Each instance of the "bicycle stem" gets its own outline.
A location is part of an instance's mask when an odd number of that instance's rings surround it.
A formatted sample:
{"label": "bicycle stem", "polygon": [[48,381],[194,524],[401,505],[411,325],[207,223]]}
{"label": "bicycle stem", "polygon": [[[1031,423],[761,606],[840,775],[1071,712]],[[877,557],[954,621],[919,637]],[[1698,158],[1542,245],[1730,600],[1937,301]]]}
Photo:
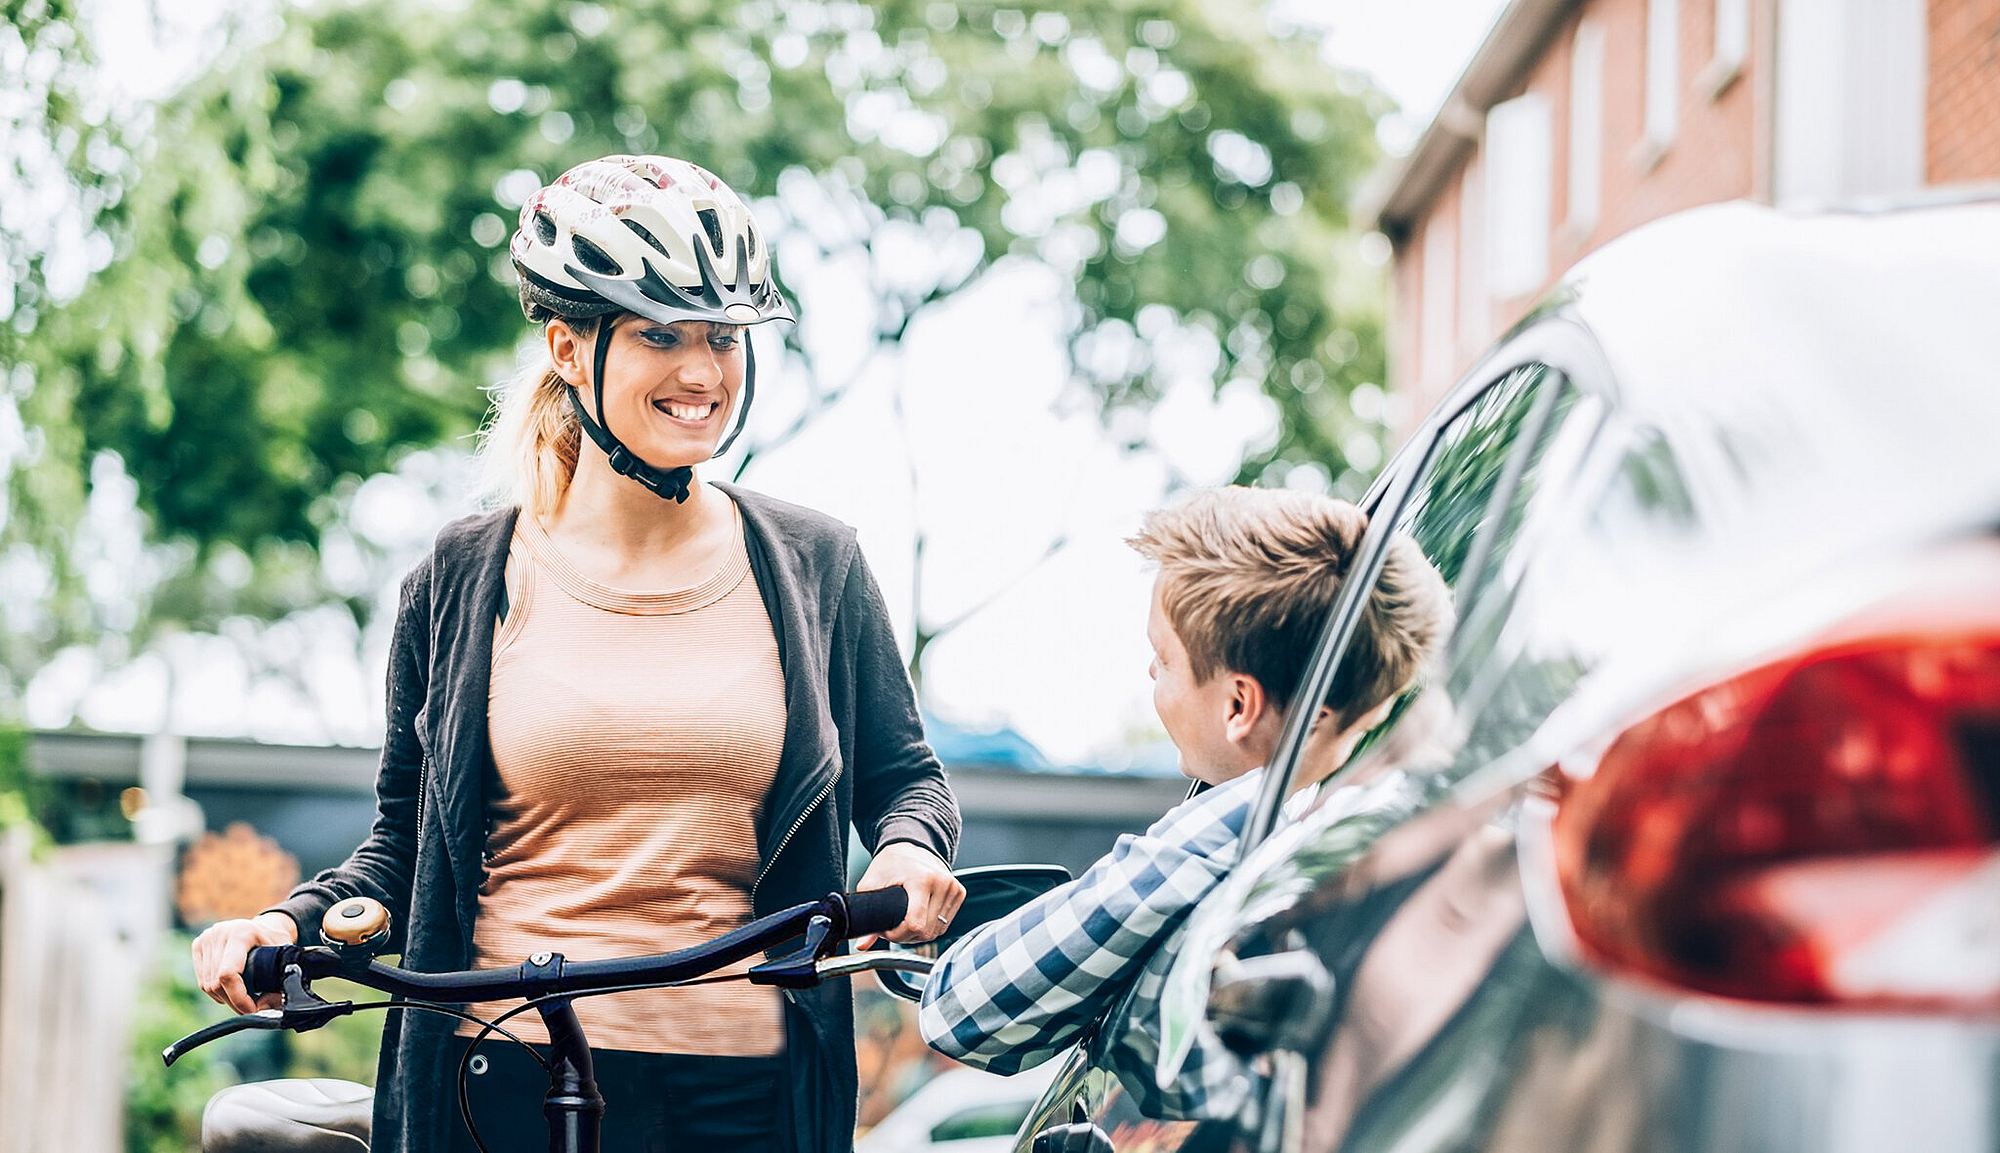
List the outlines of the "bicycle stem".
{"label": "bicycle stem", "polygon": [[[595,1083],[591,1050],[571,1001],[566,997],[536,1005],[550,1038],[549,1085],[542,1109],[548,1124],[550,1153],[598,1153],[600,1138],[605,1102]],[[550,970],[548,978],[559,981],[563,960],[559,954],[537,953],[522,969]]]}

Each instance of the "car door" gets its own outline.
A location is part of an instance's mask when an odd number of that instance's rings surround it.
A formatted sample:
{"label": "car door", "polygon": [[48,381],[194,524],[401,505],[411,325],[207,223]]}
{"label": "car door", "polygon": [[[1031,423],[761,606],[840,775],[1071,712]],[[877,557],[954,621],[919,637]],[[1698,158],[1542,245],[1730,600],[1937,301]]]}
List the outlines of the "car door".
{"label": "car door", "polygon": [[[1532,491],[1574,466],[1600,414],[1600,402],[1586,397],[1550,364],[1533,359],[1497,374],[1438,412],[1399,457],[1371,495],[1376,513],[1405,531],[1420,529],[1462,612],[1504,584],[1497,568],[1513,553]],[[1128,1002],[1102,1024],[1093,1044],[1073,1055],[1016,1140],[1021,1149],[1201,1148],[1213,1141],[1192,1121],[1139,1106],[1147,1097],[1132,1068],[1118,1069],[1111,1053],[1119,1037],[1152,1027],[1162,1006]],[[1340,656],[1342,607],[1337,605],[1320,656],[1329,665]],[[1283,792],[1273,788],[1260,815],[1266,827],[1276,821]],[[1360,581],[1372,579],[1366,542],[1355,567]],[[1294,740],[1289,750],[1282,745],[1273,764],[1285,769],[1298,748]],[[1400,730],[1406,699],[1379,733]],[[1299,698],[1315,699],[1310,687]]]}
{"label": "car door", "polygon": [[1592,989],[1548,955],[1528,925],[1536,893],[1524,886],[1518,808],[1541,791],[1549,764],[1536,740],[1610,648],[1648,626],[1630,619],[1631,543],[1642,536],[1662,550],[1700,530],[1684,467],[1663,438],[1620,417],[1593,390],[1579,388],[1519,458],[1518,480],[1498,484],[1470,531],[1438,499],[1461,502],[1450,452],[1397,508],[1397,521],[1453,577],[1458,617],[1442,670],[1411,693],[1311,812],[1277,831],[1193,916],[1154,1020],[1162,1034],[1222,1035],[1255,1095],[1200,1139],[1251,1148],[1266,1140],[1309,1153],[1360,1150],[1643,1148],[1650,1120],[1623,1095],[1619,1071],[1590,1055],[1618,1047]]}

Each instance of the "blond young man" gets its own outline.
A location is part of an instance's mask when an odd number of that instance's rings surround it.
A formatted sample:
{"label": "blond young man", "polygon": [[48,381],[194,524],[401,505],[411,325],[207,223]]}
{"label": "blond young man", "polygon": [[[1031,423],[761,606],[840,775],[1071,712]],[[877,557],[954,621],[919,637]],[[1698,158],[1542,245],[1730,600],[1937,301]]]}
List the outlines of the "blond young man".
{"label": "blond young man", "polygon": [[[1203,491],[1182,505],[1150,514],[1130,544],[1158,567],[1149,616],[1155,708],[1188,776],[1214,786],[1171,810],[1142,835],[1126,835],[1082,876],[960,940],[938,960],[924,994],[918,1019],[927,1043],[949,1057],[1000,1073],[1014,1073],[1064,1051],[1138,980],[1159,944],[1234,865],[1264,765],[1275,751],[1284,717],[1367,526],[1366,516],[1352,504],[1313,494],[1236,487]],[[1293,786],[1315,785],[1345,763],[1362,737],[1385,717],[1395,698],[1416,679],[1449,628],[1449,594],[1412,539],[1397,537],[1390,550],[1328,697],[1322,702]]]}

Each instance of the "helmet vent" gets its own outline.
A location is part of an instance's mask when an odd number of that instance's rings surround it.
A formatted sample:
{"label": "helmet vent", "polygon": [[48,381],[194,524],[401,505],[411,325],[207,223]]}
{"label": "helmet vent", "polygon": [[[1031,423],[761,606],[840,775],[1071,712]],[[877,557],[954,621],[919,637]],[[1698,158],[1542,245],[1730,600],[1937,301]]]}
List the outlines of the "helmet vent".
{"label": "helmet vent", "polygon": [[660,240],[648,229],[639,223],[629,218],[623,218],[623,223],[634,233],[664,256],[669,254]]}
{"label": "helmet vent", "polygon": [[579,235],[572,238],[572,244],[578,259],[585,269],[602,276],[623,276],[623,269],[616,260],[588,238]]}
{"label": "helmet vent", "polygon": [[557,227],[551,216],[544,210],[537,209],[532,215],[532,226],[538,242],[545,246],[553,246],[557,236]]}
{"label": "helmet vent", "polygon": [[755,258],[758,248],[758,235],[754,226],[746,226],[745,230],[746,244],[746,255],[751,258]]}
{"label": "helmet vent", "polygon": [[718,258],[724,256],[724,242],[718,213],[713,209],[700,209],[698,216],[707,235],[711,249]]}

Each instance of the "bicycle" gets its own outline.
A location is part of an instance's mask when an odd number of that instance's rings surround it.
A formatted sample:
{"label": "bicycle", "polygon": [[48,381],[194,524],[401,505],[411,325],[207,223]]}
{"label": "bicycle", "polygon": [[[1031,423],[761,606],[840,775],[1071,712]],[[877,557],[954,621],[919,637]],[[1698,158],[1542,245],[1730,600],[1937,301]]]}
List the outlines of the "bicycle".
{"label": "bicycle", "polygon": [[[410,971],[376,960],[390,936],[389,913],[377,900],[356,898],[334,904],[321,922],[325,946],[264,946],[251,950],[243,975],[251,996],[282,992],[282,1006],[232,1017],[176,1041],[161,1053],[168,1067],[191,1050],[242,1030],[314,1030],[341,1016],[365,1010],[432,1011],[482,1026],[459,1063],[456,1080],[460,1114],[477,1149],[483,1150],[466,1095],[468,1064],[479,1043],[495,1034],[522,1046],[550,1074],[550,1089],[544,1099],[551,1153],[601,1153],[601,1126],[605,1102],[594,1081],[591,1051],[571,1002],[578,997],[735,980],[795,989],[863,972],[927,974],[931,960],[902,951],[834,952],[847,939],[884,932],[901,922],[907,910],[907,892],[895,887],[858,894],[835,893],[769,915],[706,943],[667,954],[574,962],[553,951],[538,952],[514,968],[430,974]],[[312,993],[312,980],[336,976],[388,994],[395,999],[376,1002],[326,1001]],[[508,1019],[531,1008],[539,1013],[551,1037],[547,1057],[502,1027]],[[715,975],[715,970],[797,939],[798,947],[740,973]],[[525,997],[526,1002],[489,1021],[453,1006]]]}

